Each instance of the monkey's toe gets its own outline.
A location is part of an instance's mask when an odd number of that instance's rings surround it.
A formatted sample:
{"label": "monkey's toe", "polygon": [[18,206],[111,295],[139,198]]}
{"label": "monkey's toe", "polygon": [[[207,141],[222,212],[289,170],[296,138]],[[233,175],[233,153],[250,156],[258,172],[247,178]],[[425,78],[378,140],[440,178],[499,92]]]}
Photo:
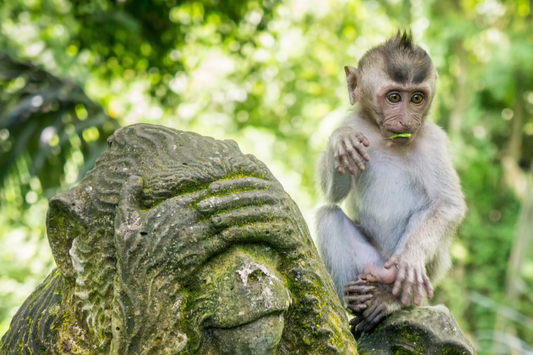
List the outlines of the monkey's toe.
{"label": "monkey's toe", "polygon": [[362,274],[358,277],[361,279],[366,280],[370,282],[379,282],[387,284],[393,283],[396,279],[397,271],[395,268],[387,269],[372,264],[365,266]]}

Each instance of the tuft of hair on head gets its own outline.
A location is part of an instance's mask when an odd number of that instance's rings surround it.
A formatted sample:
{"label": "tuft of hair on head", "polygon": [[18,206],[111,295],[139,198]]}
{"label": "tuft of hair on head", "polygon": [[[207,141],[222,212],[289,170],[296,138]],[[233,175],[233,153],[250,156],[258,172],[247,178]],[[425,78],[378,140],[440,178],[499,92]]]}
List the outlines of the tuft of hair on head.
{"label": "tuft of hair on head", "polygon": [[362,72],[366,68],[379,66],[391,79],[399,83],[405,84],[410,82],[418,84],[427,79],[434,69],[431,59],[425,50],[415,44],[413,38],[411,30],[398,31],[396,34],[381,44],[372,48],[364,54],[359,63],[359,68]]}
{"label": "tuft of hair on head", "polygon": [[413,39],[411,30],[403,30],[405,31],[398,30],[397,34],[389,39],[388,42],[396,42],[390,44],[397,45],[400,49],[407,50],[413,50],[415,45]]}

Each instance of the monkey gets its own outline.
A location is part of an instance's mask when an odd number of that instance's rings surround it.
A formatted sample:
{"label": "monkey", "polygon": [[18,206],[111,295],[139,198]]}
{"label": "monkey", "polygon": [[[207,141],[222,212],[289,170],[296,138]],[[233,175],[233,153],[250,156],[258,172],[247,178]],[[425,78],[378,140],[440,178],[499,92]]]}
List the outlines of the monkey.
{"label": "monkey", "polygon": [[332,134],[326,148],[320,155],[316,165],[316,180],[325,198],[325,204],[316,211],[316,237],[317,247],[332,278],[341,301],[355,317],[349,322],[359,331],[368,331],[377,325],[382,318],[406,306],[427,304],[427,298],[433,298],[433,288],[444,276],[451,265],[449,253],[453,237],[466,212],[466,205],[459,179],[448,150],[449,141],[445,132],[427,118],[435,93],[438,75],[431,59],[424,49],[415,44],[410,31],[398,31],[396,35],[366,52],[359,61],[358,68],[344,66],[350,101],[355,108]]}

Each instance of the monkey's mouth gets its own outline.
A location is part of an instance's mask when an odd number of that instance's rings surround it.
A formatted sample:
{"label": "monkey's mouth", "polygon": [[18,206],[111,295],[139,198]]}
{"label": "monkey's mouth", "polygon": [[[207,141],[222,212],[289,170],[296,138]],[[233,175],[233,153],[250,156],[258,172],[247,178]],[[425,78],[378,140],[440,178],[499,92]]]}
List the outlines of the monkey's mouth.
{"label": "monkey's mouth", "polygon": [[392,136],[385,139],[388,139],[405,138],[410,139],[411,137],[411,133],[397,133],[399,134],[395,134]]}
{"label": "monkey's mouth", "polygon": [[404,145],[409,144],[412,138],[412,134],[410,133],[397,133],[385,139],[393,141],[396,144],[400,145]]}

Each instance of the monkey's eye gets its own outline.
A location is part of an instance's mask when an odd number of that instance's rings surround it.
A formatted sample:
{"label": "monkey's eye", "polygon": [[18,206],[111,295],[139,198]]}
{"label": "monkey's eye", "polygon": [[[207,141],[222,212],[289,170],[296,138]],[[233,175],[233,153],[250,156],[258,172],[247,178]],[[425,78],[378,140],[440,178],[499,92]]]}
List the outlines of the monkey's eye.
{"label": "monkey's eye", "polygon": [[387,97],[388,100],[393,103],[396,103],[401,101],[401,96],[397,93],[390,93]]}
{"label": "monkey's eye", "polygon": [[415,104],[419,104],[423,101],[424,97],[422,94],[414,94],[413,96],[412,94],[410,101],[414,103]]}

